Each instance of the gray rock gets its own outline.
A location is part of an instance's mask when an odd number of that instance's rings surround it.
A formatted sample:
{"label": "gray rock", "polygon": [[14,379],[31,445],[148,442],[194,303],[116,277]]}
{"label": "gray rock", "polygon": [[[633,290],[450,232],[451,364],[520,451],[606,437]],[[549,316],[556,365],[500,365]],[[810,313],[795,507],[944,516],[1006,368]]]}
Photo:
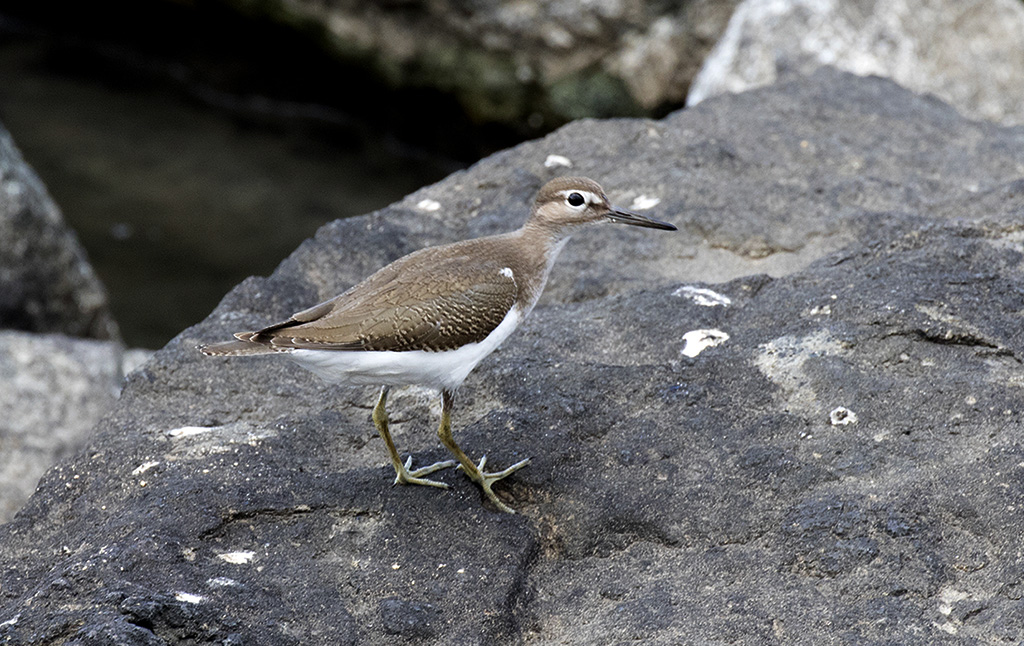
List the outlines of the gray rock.
{"label": "gray rock", "polygon": [[435,607],[430,604],[406,601],[389,598],[381,602],[381,614],[384,631],[393,634],[422,639],[434,637],[435,633],[432,626],[438,620],[438,613]]}
{"label": "gray rock", "polygon": [[88,441],[93,427],[115,402],[124,375],[142,363],[151,353],[143,351],[125,351],[119,342],[70,338],[62,335],[43,335],[14,331],[0,331],[0,410],[5,411],[0,421],[0,523],[10,520],[30,496],[43,473],[57,461],[71,455]]}
{"label": "gray rock", "polygon": [[46,191],[38,177],[25,162],[8,133],[0,126],[0,328],[4,328],[103,339],[116,339],[119,335],[110,311],[105,290],[93,271],[74,233],[65,224],[58,208]]}
{"label": "gray rock", "polygon": [[747,0],[738,6],[723,36],[694,81],[686,103],[690,106],[722,92],[737,92],[772,83],[783,73],[808,73],[826,64],[857,74],[886,76],[917,92],[935,94],[972,118],[995,120],[1009,125],[1024,124],[1024,28],[1024,5],[1018,0],[899,0],[894,2],[819,0]]}
{"label": "gray rock", "polygon": [[[325,227],[266,279],[250,279],[234,290],[205,322],[185,332],[129,377],[121,398],[86,449],[48,472],[26,507],[0,533],[0,637],[9,643],[254,644],[530,643],[935,644],[1016,643],[1024,639],[1024,565],[1018,548],[1024,496],[1021,392],[1024,130],[964,120],[952,108],[878,80],[825,71],[763,90],[711,100],[661,121],[582,122],[488,159],[377,214]],[[509,228],[519,223],[532,193],[553,170],[543,167],[548,154],[564,155],[627,206],[640,192],[661,200],[651,213],[681,225],[678,235],[645,236],[611,225],[582,233],[568,246],[546,303],[462,387],[455,412],[456,437],[473,457],[486,451],[495,467],[532,455],[533,463],[497,488],[521,514],[496,514],[458,472],[441,473],[451,491],[391,486],[392,472],[369,419],[373,389],[335,389],[282,361],[204,359],[194,345],[281,316],[422,244]],[[445,455],[433,436],[437,405],[421,391],[405,390],[393,399],[393,430],[400,447],[425,463]],[[689,344],[714,336],[720,343],[697,352]]]}
{"label": "gray rock", "polygon": [[668,3],[645,0],[604,0],[582,3],[568,0],[504,2],[495,0],[477,0],[473,2],[409,0],[396,3],[364,2],[326,3],[310,0],[277,3],[231,0],[245,14],[255,13],[309,30],[332,54],[368,68],[391,85],[434,88],[454,95],[475,120],[501,122],[520,128],[528,123],[535,129],[580,117],[649,114],[661,106],[681,104],[694,75],[724,29],[738,0],[690,0]]}

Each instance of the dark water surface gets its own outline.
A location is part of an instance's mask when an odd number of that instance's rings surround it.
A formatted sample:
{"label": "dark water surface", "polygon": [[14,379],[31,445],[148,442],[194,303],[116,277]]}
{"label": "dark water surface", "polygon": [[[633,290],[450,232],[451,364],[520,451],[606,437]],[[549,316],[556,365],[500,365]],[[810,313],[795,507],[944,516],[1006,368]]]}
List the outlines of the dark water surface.
{"label": "dark water surface", "polygon": [[[230,288],[251,274],[266,274],[324,222],[375,210],[471,161],[464,151],[431,153],[416,143],[406,145],[393,129],[375,132],[375,125],[322,102],[314,95],[273,96],[277,88],[251,88],[235,74],[223,85],[188,79],[191,71],[165,56],[122,44],[98,47],[0,15],[0,119],[43,181],[86,247],[91,261],[109,291],[114,313],[129,346],[157,348],[186,327],[203,319]],[[219,60],[220,70],[233,68]],[[377,100],[387,92],[375,89]]]}

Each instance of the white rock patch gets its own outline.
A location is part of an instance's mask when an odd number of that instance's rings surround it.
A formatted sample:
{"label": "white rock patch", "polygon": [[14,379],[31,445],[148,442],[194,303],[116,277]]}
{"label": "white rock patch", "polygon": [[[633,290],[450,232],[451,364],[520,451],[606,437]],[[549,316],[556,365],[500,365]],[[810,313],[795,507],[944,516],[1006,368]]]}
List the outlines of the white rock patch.
{"label": "white rock patch", "polygon": [[160,464],[160,461],[147,461],[136,468],[132,471],[131,475],[136,476],[140,475],[144,473],[150,469]]}
{"label": "white rock patch", "polygon": [[693,358],[697,356],[706,349],[712,347],[719,345],[729,339],[729,335],[723,331],[712,329],[698,329],[685,333],[683,336],[684,345],[680,353],[685,356]]}
{"label": "white rock patch", "polygon": [[179,591],[175,593],[175,599],[182,602],[186,603],[197,604],[204,600],[204,596]]}
{"label": "white rock patch", "polygon": [[428,212],[433,212],[437,211],[441,208],[441,204],[438,201],[430,199],[423,199],[417,204],[417,208],[423,211]]}
{"label": "white rock patch", "polygon": [[856,423],[858,420],[856,413],[844,407],[841,406],[834,409],[830,412],[830,423],[834,426],[846,425]]}
{"label": "white rock patch", "polygon": [[688,298],[699,305],[708,307],[721,306],[725,307],[731,305],[732,301],[729,297],[714,291],[710,289],[687,285],[674,290],[673,295]]}
{"label": "white rock patch", "polygon": [[652,208],[660,203],[660,198],[644,195],[646,194],[641,194],[632,201],[631,209],[638,211]]}
{"label": "white rock patch", "polygon": [[544,165],[547,168],[564,167],[571,168],[573,165],[571,161],[566,157],[559,155],[552,154],[547,156]]}
{"label": "white rock patch", "polygon": [[250,562],[254,558],[255,554],[253,551],[237,551],[235,552],[231,552],[219,554],[218,558],[228,563],[235,564],[245,564]]}
{"label": "white rock patch", "polygon": [[186,427],[181,427],[167,431],[167,435],[175,438],[184,437],[209,432],[214,429],[210,427],[184,426]]}

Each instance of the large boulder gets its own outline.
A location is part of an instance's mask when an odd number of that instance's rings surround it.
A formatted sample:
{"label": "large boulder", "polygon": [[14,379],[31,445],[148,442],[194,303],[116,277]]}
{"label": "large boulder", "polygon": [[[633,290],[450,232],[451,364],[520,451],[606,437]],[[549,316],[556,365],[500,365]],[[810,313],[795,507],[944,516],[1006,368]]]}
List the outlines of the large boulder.
{"label": "large boulder", "polygon": [[118,330],[110,311],[105,289],[86,259],[85,253],[73,231],[65,224],[58,208],[33,170],[27,165],[8,133],[0,126],[0,328],[104,339],[118,339]]}
{"label": "large boulder", "polygon": [[[585,121],[500,154],[371,216],[327,225],[267,278],[248,280],[235,289],[206,321],[186,331],[130,376],[121,398],[84,451],[50,471],[26,507],[0,533],[0,638],[11,644],[431,644],[558,643],[925,644],[1019,643],[1024,637],[1024,561],[1019,546],[1024,494],[1021,391],[1024,131],[964,120],[952,108],[884,81],[823,70],[809,78],[712,100],[661,121]],[[455,435],[474,458],[486,451],[494,467],[531,455],[533,463],[496,487],[518,515],[498,514],[458,471],[436,473],[452,490],[390,486],[394,475],[369,419],[373,388],[333,388],[276,357],[226,360],[201,357],[194,346],[275,319],[345,286],[386,261],[421,245],[516,227],[545,178],[568,171],[596,177],[627,207],[635,202],[681,227],[676,234],[602,226],[579,234],[566,250],[545,301],[514,336],[471,376],[457,397]],[[421,390],[396,392],[391,411],[396,442],[423,464],[445,455],[433,436],[437,403]]]}
{"label": "large boulder", "polygon": [[1024,4],[1018,0],[898,0],[884,3],[874,0],[744,0],[735,11],[725,32],[694,81],[687,99],[688,106],[722,92],[737,92],[772,83],[782,74],[796,72],[807,74],[825,64],[858,74],[886,76],[915,91],[933,93],[973,118],[994,120],[1009,124],[1024,124],[1024,20]]}
{"label": "large boulder", "polygon": [[230,0],[244,13],[264,16],[305,29],[332,54],[368,69],[394,87],[435,89],[453,95],[475,120],[539,129],[579,117],[653,113],[666,105],[681,105],[691,81],[725,27],[738,0],[690,0],[668,3],[645,0],[617,0],[592,2],[524,0],[513,3],[495,0],[467,3],[450,0],[408,0],[391,4],[371,1],[334,3],[306,0],[270,3],[247,0]]}
{"label": "large boulder", "polygon": [[126,355],[109,307],[106,291],[93,270],[73,231],[65,224],[60,211],[33,170],[27,165],[7,132],[0,125],[0,410],[5,411],[0,423],[0,522],[10,519],[32,493],[40,476],[57,460],[76,452],[87,440],[92,426],[108,411],[116,397],[123,375],[122,360]]}
{"label": "large boulder", "polygon": [[8,133],[0,125],[0,410],[5,411],[0,423],[0,522],[10,519],[32,493],[41,474],[57,460],[73,453],[85,443],[91,428],[111,406],[121,385],[124,351],[109,307],[106,292],[93,270],[73,231],[64,222],[60,211],[33,170],[27,165]]}
{"label": "large boulder", "polygon": [[126,351],[119,342],[0,330],[0,409],[5,413],[0,419],[0,523],[11,519],[33,492],[40,477],[54,463],[75,453],[86,444],[96,423],[111,408],[119,393],[124,376],[149,356],[148,351]]}

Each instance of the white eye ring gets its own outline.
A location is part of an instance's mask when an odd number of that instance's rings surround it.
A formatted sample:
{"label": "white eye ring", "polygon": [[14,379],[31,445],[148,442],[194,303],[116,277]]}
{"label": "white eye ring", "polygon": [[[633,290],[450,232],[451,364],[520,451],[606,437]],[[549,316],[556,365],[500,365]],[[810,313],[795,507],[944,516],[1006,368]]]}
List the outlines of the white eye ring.
{"label": "white eye ring", "polygon": [[587,207],[588,201],[583,193],[579,191],[573,191],[566,195],[565,202],[569,207],[577,210]]}

